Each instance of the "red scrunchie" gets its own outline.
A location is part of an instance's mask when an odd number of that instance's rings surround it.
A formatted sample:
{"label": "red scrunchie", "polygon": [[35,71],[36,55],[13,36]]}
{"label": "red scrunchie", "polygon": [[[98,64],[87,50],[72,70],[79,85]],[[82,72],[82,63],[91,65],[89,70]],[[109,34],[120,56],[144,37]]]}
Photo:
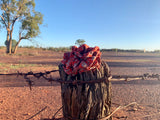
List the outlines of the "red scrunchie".
{"label": "red scrunchie", "polygon": [[64,53],[63,60],[61,62],[64,66],[64,70],[67,74],[72,75],[77,75],[75,74],[80,73],[88,71],[93,69],[98,68],[100,67],[101,59],[100,60],[101,54],[99,47],[97,46],[93,48],[88,46],[89,45],[84,44],[79,47],[75,46],[72,47],[72,51],[67,53]]}

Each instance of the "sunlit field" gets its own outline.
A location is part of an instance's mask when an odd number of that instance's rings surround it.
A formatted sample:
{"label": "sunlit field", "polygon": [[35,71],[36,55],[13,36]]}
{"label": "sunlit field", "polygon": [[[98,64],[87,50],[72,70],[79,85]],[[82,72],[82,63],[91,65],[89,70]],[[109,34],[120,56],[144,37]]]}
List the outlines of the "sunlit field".
{"label": "sunlit field", "polygon": [[[32,79],[36,82],[32,88],[32,91],[30,91],[26,82],[24,78],[20,76],[17,79],[17,76],[6,76],[2,75],[4,76],[0,76],[0,89],[1,93],[0,98],[0,120],[21,120],[28,119],[44,108],[46,109],[40,113],[32,118],[32,120],[38,120],[46,118],[51,119],[54,114],[61,106],[61,91],[59,83],[50,83],[42,78],[38,80],[34,78]],[[136,102],[137,104],[121,110],[117,111],[113,116],[113,120],[138,120],[158,120],[160,117],[159,113],[160,103],[160,81],[153,79],[148,79],[146,80],[133,80],[128,82],[124,81],[116,81],[112,82],[112,111],[116,109],[120,105],[124,105],[128,104],[132,102]],[[30,71],[35,72],[43,72],[58,69],[59,64],[63,58],[63,51],[56,52],[52,50],[48,50],[33,48],[19,48],[16,55],[9,55],[5,54],[5,50],[3,47],[0,51],[0,74],[15,73],[18,71],[26,73]],[[102,52],[101,58],[109,65],[112,75],[141,75],[145,73],[155,74],[159,74],[160,68],[160,53],[147,53],[125,52],[116,52],[112,51],[110,52]],[[56,118],[63,118],[62,111],[60,111],[56,116]],[[56,78],[60,77],[58,72],[52,76]]]}

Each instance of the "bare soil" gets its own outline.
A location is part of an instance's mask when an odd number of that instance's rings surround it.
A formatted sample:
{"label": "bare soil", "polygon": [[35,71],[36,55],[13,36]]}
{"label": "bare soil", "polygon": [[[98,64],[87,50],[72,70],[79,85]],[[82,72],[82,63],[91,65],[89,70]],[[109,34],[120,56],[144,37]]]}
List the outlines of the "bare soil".
{"label": "bare soil", "polygon": [[[61,106],[61,91],[60,84],[56,83],[51,84],[43,79],[38,80],[34,79],[35,83],[34,87],[32,87],[32,91],[29,90],[28,86],[23,77],[9,76],[0,76],[0,120],[23,120],[31,118],[31,120],[51,119],[56,112]],[[153,79],[146,80],[133,80],[128,82],[124,81],[112,81],[112,112],[119,106],[126,105],[133,102],[137,102],[137,105],[133,105],[121,110],[117,111],[113,116],[113,120],[160,120],[160,81]],[[54,52],[50,51],[21,49],[19,50],[17,55],[11,55],[0,54],[0,69],[1,67],[0,73],[10,73],[18,71],[23,72],[33,71],[34,72],[42,72],[55,69],[58,69],[58,65],[63,57],[63,52]],[[107,62],[111,70],[112,75],[141,75],[145,73],[155,74],[158,73],[159,75],[160,67],[160,55],[152,53],[119,53],[117,54],[113,52],[102,52],[102,59]],[[61,119],[63,118],[62,111],[61,110],[55,117]],[[13,68],[11,65],[19,65],[21,64],[26,64],[26,66]],[[56,78],[60,76],[57,72],[53,76]],[[5,50],[0,50],[1,54]],[[44,110],[36,115],[34,115],[42,110]],[[35,116],[32,118],[30,117]]]}

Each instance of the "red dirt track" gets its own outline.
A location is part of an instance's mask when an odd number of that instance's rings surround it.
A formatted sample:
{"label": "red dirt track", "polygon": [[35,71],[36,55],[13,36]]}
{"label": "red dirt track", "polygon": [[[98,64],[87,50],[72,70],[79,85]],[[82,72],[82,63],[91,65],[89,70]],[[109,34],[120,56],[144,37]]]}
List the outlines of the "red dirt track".
{"label": "red dirt track", "polygon": [[[43,79],[35,80],[35,85],[32,89],[32,91],[30,91],[25,81],[22,77],[10,76],[11,77],[4,76],[0,76],[0,120],[24,120],[29,118],[38,112],[42,109],[46,107],[46,109],[31,119],[32,120],[38,120],[46,118],[51,118],[54,114],[61,106],[61,95],[60,84],[54,82],[52,85]],[[160,120],[160,81],[153,79],[149,79],[145,80],[134,80],[126,82],[127,81],[112,81],[112,112],[120,105],[126,105],[132,102],[136,102],[138,105],[133,105],[121,110],[118,110],[113,116],[113,120]],[[112,75],[141,75],[145,73],[155,74],[158,73],[159,75],[160,67],[160,55],[152,53],[118,53],[118,54],[111,52],[102,52],[102,59],[107,62],[111,70]],[[46,70],[50,70],[56,68],[62,59],[63,53],[59,53],[48,51],[38,51],[36,55],[30,56],[17,56],[19,55],[10,56],[6,55],[1,57],[0,63],[11,64],[33,64],[42,65],[43,66],[33,70],[35,72],[42,72]],[[56,117],[59,118],[63,118],[61,110]],[[21,67],[20,72],[26,72],[29,70]],[[54,74],[55,78],[60,77],[58,73]],[[15,72],[13,69],[9,72]],[[43,67],[44,65],[48,65],[47,67]]]}

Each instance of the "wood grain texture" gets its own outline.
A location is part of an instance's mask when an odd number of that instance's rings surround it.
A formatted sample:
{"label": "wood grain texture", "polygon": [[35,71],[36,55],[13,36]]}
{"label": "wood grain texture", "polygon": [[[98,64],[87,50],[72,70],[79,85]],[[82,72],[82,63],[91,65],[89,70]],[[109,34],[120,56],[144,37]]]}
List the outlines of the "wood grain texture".
{"label": "wood grain texture", "polygon": [[[62,63],[59,65],[60,75],[61,79],[65,81],[69,80],[76,81],[74,80],[88,81],[93,80],[97,80],[101,78],[104,78],[105,80],[104,82],[96,83],[92,83],[86,84],[88,83],[80,84],[66,84],[62,83],[61,86],[61,91],[63,110],[63,114],[66,120],[97,120],[105,117],[109,115],[110,114],[111,100],[111,84],[109,80],[108,81],[108,77],[110,73],[108,65],[104,62],[102,62],[101,65],[102,66],[98,69],[92,70],[78,74],[75,76],[68,75],[64,72]],[[107,119],[110,120],[112,120],[112,118]]]}

